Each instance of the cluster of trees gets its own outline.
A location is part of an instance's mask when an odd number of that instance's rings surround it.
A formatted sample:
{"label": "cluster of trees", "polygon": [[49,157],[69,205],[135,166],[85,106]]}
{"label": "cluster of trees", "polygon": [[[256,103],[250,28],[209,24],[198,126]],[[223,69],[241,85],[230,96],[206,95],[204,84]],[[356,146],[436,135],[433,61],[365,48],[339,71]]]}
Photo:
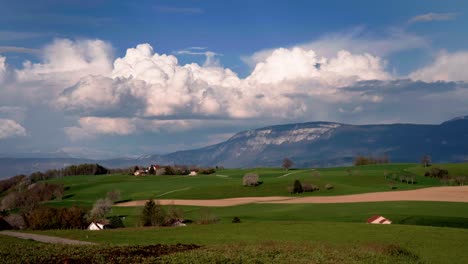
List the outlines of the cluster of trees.
{"label": "cluster of trees", "polygon": [[431,169],[425,172],[424,176],[429,177],[436,178],[440,179],[442,183],[449,185],[457,185],[462,186],[468,183],[468,180],[466,176],[454,176],[450,175],[447,169],[445,169],[437,167],[432,167]]}
{"label": "cluster of trees", "polygon": [[60,169],[52,169],[45,172],[34,172],[29,176],[33,182],[66,176],[87,175],[100,175],[109,173],[108,169],[98,164],[82,164],[78,165],[73,165]]}
{"label": "cluster of trees", "polygon": [[[295,183],[291,186],[288,186],[287,189],[290,194],[294,194],[306,192],[311,192],[320,190],[320,187],[316,185],[309,183],[302,183],[298,180],[297,179],[293,182]],[[329,184],[327,184],[323,187],[328,190],[335,188],[332,186],[334,185]]]}
{"label": "cluster of trees", "polygon": [[390,158],[386,155],[374,157],[372,156],[365,156],[359,155],[361,156],[357,156],[354,160],[354,165],[357,166],[365,165],[378,164],[385,164],[390,163]]}
{"label": "cluster of trees", "polygon": [[4,180],[0,180],[0,193],[4,192],[15,186],[27,178],[27,176],[23,175],[18,175]]}
{"label": "cluster of trees", "polygon": [[0,209],[3,210],[8,210],[19,209],[24,212],[30,211],[31,210],[38,206],[41,202],[56,199],[61,199],[64,192],[64,188],[62,184],[44,183],[33,183],[35,184],[28,185],[16,184],[14,190],[10,190],[8,194],[2,199]]}
{"label": "cluster of trees", "polygon": [[146,202],[141,215],[141,224],[144,226],[169,226],[173,225],[177,221],[183,221],[183,210],[173,207],[171,207],[166,211],[164,207],[157,201],[155,202],[152,198]]}
{"label": "cluster of trees", "polygon": [[81,229],[85,228],[88,224],[85,217],[87,211],[80,207],[60,208],[50,207],[44,206],[40,206],[23,215],[26,226],[28,228],[36,230],[57,229]]}
{"label": "cluster of trees", "polygon": [[432,167],[430,170],[425,172],[424,176],[429,177],[440,178],[447,178],[449,177],[449,173],[448,170],[441,168],[436,167]]}

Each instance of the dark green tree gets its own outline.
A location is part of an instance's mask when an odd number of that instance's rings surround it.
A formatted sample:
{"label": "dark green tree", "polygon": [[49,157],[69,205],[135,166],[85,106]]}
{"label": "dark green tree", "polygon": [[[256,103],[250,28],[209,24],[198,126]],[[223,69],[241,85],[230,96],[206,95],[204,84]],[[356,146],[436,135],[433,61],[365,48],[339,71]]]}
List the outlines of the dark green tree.
{"label": "dark green tree", "polygon": [[293,190],[294,193],[302,193],[303,191],[302,185],[300,181],[299,180],[295,180]]}
{"label": "dark green tree", "polygon": [[150,200],[146,202],[142,212],[141,218],[141,222],[143,226],[161,226],[165,224],[166,214],[166,213],[163,207],[157,202],[156,202],[152,199],[150,199]]}

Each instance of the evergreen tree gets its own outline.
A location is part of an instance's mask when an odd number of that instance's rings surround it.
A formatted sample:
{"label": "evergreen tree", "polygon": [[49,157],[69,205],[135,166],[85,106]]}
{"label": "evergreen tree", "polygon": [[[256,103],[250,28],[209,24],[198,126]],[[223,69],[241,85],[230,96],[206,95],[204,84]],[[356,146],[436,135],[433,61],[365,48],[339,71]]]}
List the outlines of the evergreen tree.
{"label": "evergreen tree", "polygon": [[294,187],[293,192],[296,193],[302,193],[303,191],[302,185],[300,181],[299,180],[295,180],[294,185]]}

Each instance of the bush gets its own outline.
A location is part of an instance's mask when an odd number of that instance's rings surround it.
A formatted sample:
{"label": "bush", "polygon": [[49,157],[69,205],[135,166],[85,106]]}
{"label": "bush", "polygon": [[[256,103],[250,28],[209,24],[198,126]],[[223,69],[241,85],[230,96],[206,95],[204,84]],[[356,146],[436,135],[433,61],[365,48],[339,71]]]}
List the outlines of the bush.
{"label": "bush", "polygon": [[240,218],[236,216],[236,217],[233,218],[232,223],[241,223],[241,222]]}
{"label": "bush", "polygon": [[449,176],[448,170],[436,167],[432,167],[428,172],[430,177],[443,178],[445,178]]}
{"label": "bush", "polygon": [[182,209],[181,208],[177,208],[174,206],[170,206],[168,209],[164,225],[166,225],[170,226],[178,221],[183,221],[184,219],[184,213]]}
{"label": "bush", "polygon": [[319,187],[316,185],[315,185],[308,183],[303,183],[302,186],[303,192],[311,192],[319,190]]}
{"label": "bush", "polygon": [[325,189],[329,190],[334,189],[334,186],[331,184],[326,184],[325,187]]}
{"label": "bush", "polygon": [[257,174],[252,173],[248,173],[244,175],[243,180],[243,185],[246,186],[256,186],[260,184],[259,179],[259,175]]}
{"label": "bush", "polygon": [[111,227],[116,228],[123,228],[125,227],[120,217],[118,216],[111,216],[109,220]]}
{"label": "bush", "polygon": [[293,193],[302,193],[303,191],[302,185],[300,181],[299,180],[295,180],[293,187],[294,189],[293,188]]}
{"label": "bush", "polygon": [[218,222],[219,222],[219,218],[218,218],[213,214],[211,212],[208,208],[201,208],[199,212],[199,218],[198,223],[201,224],[214,224]]}

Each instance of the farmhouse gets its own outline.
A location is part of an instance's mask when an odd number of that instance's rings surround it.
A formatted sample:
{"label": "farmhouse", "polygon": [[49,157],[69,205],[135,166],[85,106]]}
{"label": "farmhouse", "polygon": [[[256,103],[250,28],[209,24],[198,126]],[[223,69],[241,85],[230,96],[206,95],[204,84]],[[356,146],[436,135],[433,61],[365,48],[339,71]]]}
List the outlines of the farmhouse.
{"label": "farmhouse", "polygon": [[390,224],[393,222],[388,219],[387,219],[382,216],[377,216],[379,215],[371,217],[367,221],[367,223],[372,224]]}
{"label": "farmhouse", "polygon": [[97,222],[92,222],[88,227],[87,229],[90,230],[99,230],[108,229],[108,226],[104,224]]}
{"label": "farmhouse", "polygon": [[144,175],[148,174],[147,173],[146,170],[138,169],[140,170],[136,170],[134,173],[135,176]]}

